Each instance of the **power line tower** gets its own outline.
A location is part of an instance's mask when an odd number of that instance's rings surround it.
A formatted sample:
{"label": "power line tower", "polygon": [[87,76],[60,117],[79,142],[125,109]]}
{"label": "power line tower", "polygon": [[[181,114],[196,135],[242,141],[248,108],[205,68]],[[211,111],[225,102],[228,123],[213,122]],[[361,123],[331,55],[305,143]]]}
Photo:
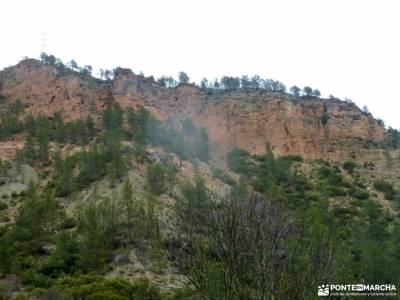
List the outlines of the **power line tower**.
{"label": "power line tower", "polygon": [[48,42],[47,36],[47,32],[46,30],[42,30],[41,35],[41,53],[46,53],[47,49],[47,40]]}

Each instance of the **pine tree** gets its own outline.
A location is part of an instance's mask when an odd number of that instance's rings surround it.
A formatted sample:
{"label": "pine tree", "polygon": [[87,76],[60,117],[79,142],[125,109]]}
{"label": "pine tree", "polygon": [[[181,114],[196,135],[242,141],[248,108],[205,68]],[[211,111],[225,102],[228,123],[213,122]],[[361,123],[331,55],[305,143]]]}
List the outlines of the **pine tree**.
{"label": "pine tree", "polygon": [[104,110],[102,118],[103,120],[103,125],[106,129],[110,129],[112,130],[117,129],[121,129],[122,128],[123,118],[123,111],[119,105],[115,105],[113,106],[109,106]]}
{"label": "pine tree", "polygon": [[76,232],[62,231],[56,237],[56,245],[55,249],[50,256],[48,260],[47,267],[53,268],[53,274],[58,271],[58,275],[70,274],[74,272],[78,266],[79,252],[79,244],[77,240]]}
{"label": "pine tree", "polygon": [[43,127],[45,128],[40,128],[38,132],[37,132],[38,152],[38,156],[39,160],[45,163],[48,162],[48,153],[49,137],[49,133],[47,129],[48,128]]}
{"label": "pine tree", "polygon": [[128,243],[131,243],[133,240],[133,227],[135,215],[135,204],[134,191],[131,183],[128,177],[123,184],[122,195],[122,200],[125,212],[126,225],[127,237]]}
{"label": "pine tree", "polygon": [[146,222],[145,227],[146,237],[151,239],[152,240],[159,238],[160,233],[159,231],[158,220],[155,213],[155,201],[154,195],[148,192],[146,192],[146,198],[145,196],[146,204],[146,216],[145,220]]}
{"label": "pine tree", "polygon": [[146,146],[142,144],[138,143],[139,144],[136,144],[133,150],[133,154],[135,158],[137,163],[142,163],[146,161],[147,157]]}
{"label": "pine tree", "polygon": [[83,151],[80,156],[80,160],[79,173],[76,181],[79,189],[81,189],[93,182],[101,178],[105,175],[105,167],[106,163],[104,157],[97,149],[96,145],[92,145],[88,151]]}
{"label": "pine tree", "polygon": [[33,182],[30,182],[29,187],[25,194],[26,198],[23,205],[18,212],[18,214],[15,221],[14,234],[15,239],[19,239],[23,241],[35,241],[35,245],[39,246],[40,242],[44,240],[46,236],[45,231],[46,233],[46,211],[44,210],[43,203],[40,199],[36,187]]}
{"label": "pine tree", "polygon": [[43,209],[45,215],[44,218],[46,225],[46,231],[49,235],[55,232],[58,226],[58,220],[59,222],[58,213],[58,204],[55,198],[54,197],[53,191],[49,189],[47,189],[44,193],[44,197],[42,201]]}
{"label": "pine tree", "polygon": [[154,195],[158,195],[162,194],[165,190],[165,171],[163,166],[159,164],[152,164],[148,166],[147,178],[147,182],[149,191]]}
{"label": "pine tree", "polygon": [[28,136],[32,136],[31,137],[36,135],[36,121],[35,117],[30,114],[25,118],[25,127],[28,131]]}
{"label": "pine tree", "polygon": [[85,121],[85,125],[87,129],[88,134],[90,139],[94,137],[96,135],[96,131],[95,124],[93,120],[90,116],[87,116],[86,120]]}
{"label": "pine tree", "polygon": [[56,112],[54,115],[52,122],[53,123],[54,133],[54,139],[59,142],[65,142],[66,134],[66,130],[62,114],[60,112]]}
{"label": "pine tree", "polygon": [[168,184],[168,189],[170,197],[172,197],[172,193],[174,186],[175,188],[177,178],[176,178],[178,171],[178,167],[173,163],[169,163],[166,169],[165,175],[165,179],[167,186]]}
{"label": "pine tree", "polygon": [[123,224],[121,216],[122,214],[122,209],[119,202],[119,198],[117,193],[113,193],[111,198],[104,198],[102,202],[102,207],[104,228],[106,239],[106,244],[107,248],[111,250],[115,248],[119,245],[120,240],[119,239],[121,235],[121,228]]}
{"label": "pine tree", "polygon": [[12,265],[12,262],[10,258],[11,258],[13,253],[12,252],[10,235],[8,234],[4,234],[0,239],[0,271],[3,276],[4,276],[10,273]]}
{"label": "pine tree", "polygon": [[115,180],[122,178],[126,171],[125,161],[122,154],[122,135],[120,131],[107,131],[101,136],[100,141],[101,148],[103,157],[104,157],[105,161],[109,163],[108,168],[108,173],[111,187],[114,186]]}
{"label": "pine tree", "polygon": [[59,153],[56,153],[54,156],[56,176],[56,187],[55,185],[56,193],[57,197],[63,197],[67,196],[72,193],[75,189],[75,180],[73,172],[74,168],[72,158],[68,158],[64,160],[61,158]]}
{"label": "pine tree", "polygon": [[204,128],[200,128],[198,131],[197,136],[195,147],[196,155],[200,160],[204,161],[208,161],[210,157],[209,150],[208,136],[207,132]]}
{"label": "pine tree", "polygon": [[29,162],[31,162],[35,160],[37,156],[36,153],[33,136],[29,135],[28,136],[25,142],[24,149],[23,148],[24,155]]}
{"label": "pine tree", "polygon": [[182,195],[177,204],[178,215],[181,221],[182,228],[189,237],[190,240],[196,232],[201,232],[205,227],[209,219],[210,208],[212,203],[212,196],[210,191],[207,187],[203,178],[198,175],[197,174],[194,183],[186,182],[181,188]]}
{"label": "pine tree", "polygon": [[81,243],[80,248],[81,250],[79,259],[81,267],[85,270],[101,270],[106,262],[108,252],[106,246],[106,239],[104,229],[104,225],[102,221],[102,210],[99,204],[93,198],[88,203],[80,207],[78,232],[81,238],[80,241]]}
{"label": "pine tree", "polygon": [[15,155],[14,159],[16,167],[17,172],[20,173],[21,171],[21,167],[25,160],[24,157],[24,151],[20,149],[17,149]]}

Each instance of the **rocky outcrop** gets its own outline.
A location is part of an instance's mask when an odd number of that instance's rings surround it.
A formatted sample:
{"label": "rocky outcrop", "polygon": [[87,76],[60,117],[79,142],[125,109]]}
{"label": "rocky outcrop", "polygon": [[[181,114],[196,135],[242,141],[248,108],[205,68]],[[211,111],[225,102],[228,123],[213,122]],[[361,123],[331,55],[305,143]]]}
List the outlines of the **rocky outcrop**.
{"label": "rocky outcrop", "polygon": [[297,99],[288,95],[276,95],[272,93],[260,92],[236,92],[220,95],[208,95],[196,87],[189,85],[181,86],[174,89],[162,89],[155,83],[149,82],[127,70],[116,73],[112,91],[116,101],[125,105],[132,103],[145,104],[160,115],[160,118],[180,118],[188,115],[197,125],[207,128],[214,153],[223,155],[233,147],[243,148],[253,153],[263,153],[268,142],[278,154],[299,154],[312,158],[322,157],[334,151],[332,145],[338,141],[353,139],[380,140],[384,138],[384,127],[369,114],[362,111],[354,104],[338,100],[316,99]]}
{"label": "rocky outcrop", "polygon": [[213,154],[222,156],[234,146],[246,149],[253,153],[263,153],[268,142],[277,154],[299,154],[312,158],[323,157],[336,150],[332,146],[338,141],[355,139],[380,140],[384,138],[384,127],[369,114],[363,112],[353,104],[338,100],[316,99],[297,99],[290,96],[257,91],[247,92],[235,92],[218,95],[209,95],[193,85],[186,85],[171,89],[162,88],[156,82],[134,74],[131,70],[118,68],[112,83],[106,84],[102,81],[81,76],[77,73],[61,74],[55,67],[44,65],[35,60],[25,60],[16,66],[2,71],[0,75],[0,93],[10,101],[20,99],[30,112],[51,114],[61,109],[67,117],[71,119],[100,111],[108,103],[117,102],[124,107],[133,107],[144,106],[161,120],[180,119],[184,116],[190,117],[198,126],[205,127],[209,133]]}
{"label": "rocky outcrop", "polygon": [[53,66],[45,65],[34,59],[27,59],[15,66],[1,71],[0,78],[0,93],[10,101],[20,100],[24,105],[26,110],[34,114],[41,114],[51,115],[58,111],[64,111],[67,119],[74,119],[100,110],[111,96],[108,92],[108,88],[100,80],[90,79],[86,77],[80,76],[75,72],[63,74]]}

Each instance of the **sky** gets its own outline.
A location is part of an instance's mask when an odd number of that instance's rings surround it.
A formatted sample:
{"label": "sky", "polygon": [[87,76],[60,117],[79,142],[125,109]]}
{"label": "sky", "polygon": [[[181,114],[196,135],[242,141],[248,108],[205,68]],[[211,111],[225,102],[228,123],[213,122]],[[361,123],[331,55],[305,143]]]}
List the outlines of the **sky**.
{"label": "sky", "polygon": [[279,80],[289,87],[295,85],[302,87],[307,85],[320,90],[323,96],[333,95],[342,99],[349,98],[361,107],[366,105],[375,117],[383,119],[386,125],[400,129],[400,95],[397,90],[400,84],[400,1],[396,0],[170,0],[115,0],[111,1],[43,0],[1,0],[1,10],[0,69],[15,64],[25,56],[37,58],[42,51],[52,54],[66,62],[75,59],[79,65],[92,65],[96,73],[101,68],[113,69],[118,66],[130,68],[136,73],[142,72],[147,76],[176,75],[180,71],[185,71],[193,81],[199,82],[203,77],[211,79],[225,75],[237,76],[258,74],[262,77]]}

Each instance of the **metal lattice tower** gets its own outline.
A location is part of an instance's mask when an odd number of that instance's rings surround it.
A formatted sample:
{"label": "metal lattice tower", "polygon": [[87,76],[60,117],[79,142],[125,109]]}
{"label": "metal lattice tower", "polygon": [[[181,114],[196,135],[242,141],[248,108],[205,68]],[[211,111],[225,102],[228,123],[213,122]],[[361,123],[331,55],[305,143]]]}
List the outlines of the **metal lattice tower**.
{"label": "metal lattice tower", "polygon": [[42,30],[41,35],[41,53],[46,53],[47,49],[47,32],[46,30]]}

